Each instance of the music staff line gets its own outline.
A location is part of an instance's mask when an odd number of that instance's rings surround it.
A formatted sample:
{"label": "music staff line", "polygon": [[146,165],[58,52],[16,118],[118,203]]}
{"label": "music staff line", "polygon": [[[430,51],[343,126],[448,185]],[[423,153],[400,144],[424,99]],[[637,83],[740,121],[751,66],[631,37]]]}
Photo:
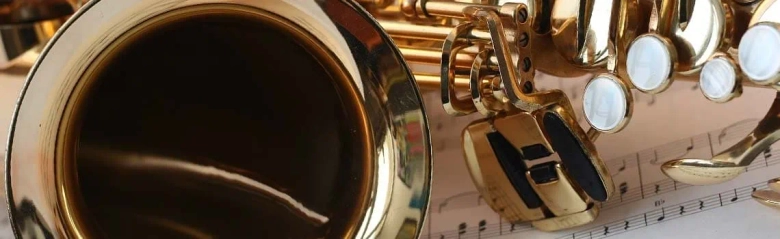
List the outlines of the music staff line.
{"label": "music staff line", "polygon": [[[676,204],[658,208],[622,219],[596,226],[561,237],[558,239],[598,239],[616,235],[641,228],[647,227],[667,221],[709,210],[718,208],[751,199],[751,192],[758,190],[767,189],[766,180],[749,185],[724,191],[718,193]],[[487,225],[484,220],[474,227],[468,227],[465,223],[461,223],[457,230],[434,233],[429,233],[427,238],[431,239],[440,238],[438,239],[456,238],[460,239],[477,238],[489,238],[532,230],[532,226],[525,224],[513,225],[509,223],[503,223]]]}
{"label": "music staff line", "polygon": [[658,162],[662,159],[668,160],[681,157],[694,150],[706,148],[710,150],[711,156],[717,153],[713,150],[716,146],[724,146],[724,143],[741,138],[748,134],[757,125],[758,119],[745,119],[737,122],[726,127],[677,140],[652,147],[605,161],[609,168],[620,166],[618,170],[625,168],[627,160],[631,160],[638,157],[640,166],[642,164],[660,165],[664,161]]}
{"label": "music staff line", "polygon": [[667,221],[709,210],[718,208],[751,199],[751,195],[753,191],[760,190],[768,188],[765,180],[760,182],[695,199],[674,205],[666,206],[619,220],[597,226],[565,236],[559,237],[559,239],[569,238],[576,239],[597,239],[604,238],[640,228],[647,227]]}
{"label": "music staff line", "polygon": [[[749,119],[735,123],[728,127],[676,141],[632,154],[636,166],[641,167],[643,161],[656,165],[660,150],[662,157],[666,155],[671,145],[680,148],[681,142],[689,142],[685,152],[689,152],[693,149],[700,148],[703,141],[707,141],[706,145],[712,151],[715,143],[720,144],[731,139],[740,138],[754,127],[755,121]],[[691,185],[681,184],[667,178],[663,180],[642,185],[639,189],[635,188],[629,189],[627,185],[620,184],[620,194],[616,194],[612,199],[602,204],[602,210],[608,209],[646,198],[686,188]],[[459,238],[467,238],[471,236],[481,237],[486,236],[502,235],[506,228],[512,232],[519,232],[533,229],[529,224],[512,224],[503,222],[499,216],[499,224],[481,225],[472,228],[464,227],[456,231],[450,231],[434,233],[445,238]],[[774,151],[770,149],[763,153],[763,160],[755,160],[745,171],[749,171],[773,165],[780,163],[780,152]],[[622,162],[619,169],[620,173],[627,168],[626,159],[617,158],[609,161],[614,162]],[[474,196],[477,200],[477,206],[481,205],[479,194],[475,192],[459,194],[462,196]],[[653,152],[653,158],[641,160],[641,155]],[[624,222],[628,228],[632,224],[630,220]],[[441,213],[441,206],[446,205],[446,201],[438,208]],[[712,140],[712,136],[716,136],[716,142]],[[615,229],[615,224],[610,226]],[[606,229],[607,234],[611,233]],[[704,200],[703,204],[708,202]]]}
{"label": "music staff line", "polygon": [[[611,197],[607,202],[601,203],[602,209],[607,209],[612,208],[640,200],[645,198],[679,190],[690,187],[691,185],[680,183],[667,178],[662,180],[642,185],[641,187],[637,188],[636,187],[624,190],[623,184],[619,184],[619,192]],[[759,159],[755,160],[746,168],[746,172],[768,167],[780,163],[780,149],[776,150],[771,150],[771,148],[763,153],[763,157],[759,155]]]}
{"label": "music staff line", "polygon": [[[659,165],[666,161],[674,158],[681,157],[694,150],[705,148],[709,148],[713,155],[716,143],[719,147],[725,142],[743,137],[753,129],[757,123],[758,119],[746,119],[734,123],[726,127],[660,145],[609,160],[605,162],[610,169],[618,168],[614,176],[629,168],[640,167],[644,164]],[[601,205],[606,208],[611,208],[648,197],[686,188],[691,185],[681,184],[667,178],[662,180],[640,185],[641,194],[637,192],[635,188],[627,187],[619,192],[627,191],[624,193],[615,194],[614,198]],[[456,209],[469,208],[482,205],[480,195],[476,190],[433,201],[431,205],[437,205],[436,211],[440,213],[444,211]],[[764,160],[763,164],[754,161],[746,170],[748,171],[772,165],[770,160],[776,163],[780,158],[772,157],[780,154],[780,152],[769,151],[763,154]],[[459,197],[476,199],[473,204],[462,206],[450,206],[449,202]],[[659,163],[659,159],[666,159]]]}
{"label": "music staff line", "polygon": [[[605,203],[601,204],[603,210],[614,208],[622,205],[641,200],[645,198],[663,194],[686,188],[692,186],[687,184],[677,183],[670,179],[665,179],[657,182],[644,185],[645,192],[636,189],[640,188],[635,188],[629,192],[622,195],[622,202],[620,199],[621,194],[618,194]],[[512,232],[519,232],[533,229],[529,224],[515,224],[499,222],[498,224],[483,225],[479,227],[467,228],[463,228],[462,231],[448,231],[436,233],[436,235],[445,236],[444,238],[455,238],[459,235],[465,238],[468,236],[477,236],[502,235],[503,227],[510,228]],[[751,171],[759,168],[771,166],[780,163],[780,150],[772,151],[771,157],[767,158],[763,161],[756,160],[749,167]],[[709,205],[708,200],[715,200],[711,198],[709,199],[704,199],[704,204]],[[467,232],[464,234],[459,234],[459,232]],[[686,208],[691,208],[689,204]],[[503,220],[499,217],[499,221]],[[631,220],[639,220],[635,218]]]}

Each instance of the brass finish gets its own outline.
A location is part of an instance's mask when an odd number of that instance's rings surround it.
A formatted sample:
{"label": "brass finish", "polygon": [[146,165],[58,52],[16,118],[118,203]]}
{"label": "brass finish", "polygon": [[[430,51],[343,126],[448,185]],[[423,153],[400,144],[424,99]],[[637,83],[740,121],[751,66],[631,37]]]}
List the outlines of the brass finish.
{"label": "brass finish", "polygon": [[16,0],[5,0],[0,3],[0,24],[19,24],[39,22],[54,19],[66,18],[73,14],[77,8],[78,8],[85,2],[81,0],[46,0],[42,1]]}
{"label": "brass finish", "polygon": [[[0,27],[0,36],[3,40],[0,43],[0,70],[6,70],[12,67],[25,67],[29,69],[42,50],[44,44],[50,40],[65,21],[64,17],[36,22],[20,24],[16,24]],[[27,73],[25,70],[23,73]]]}
{"label": "brass finish", "polygon": [[751,194],[753,199],[766,206],[777,209],[780,209],[780,178],[776,178],[768,181],[767,185],[769,189],[765,190],[759,190],[755,191]]}
{"label": "brass finish", "polygon": [[[717,51],[724,48],[726,34],[730,29],[726,21],[726,13],[721,2],[714,0],[699,0],[694,2],[692,11],[687,12],[684,6],[680,6],[681,1],[663,0],[660,11],[658,32],[671,40],[676,50],[678,64],[675,70],[683,75],[689,75],[700,69],[709,57]],[[683,21],[680,16],[686,16],[688,21]]]}
{"label": "brass finish", "polygon": [[[423,90],[431,90],[431,91],[440,89],[440,81],[441,77],[437,75],[432,75],[414,74],[415,80],[419,87]],[[468,77],[460,76],[456,76],[454,86],[457,91],[468,91],[470,82]]]}
{"label": "brass finish", "polygon": [[[780,138],[780,94],[779,92],[767,113],[752,132],[736,144],[716,155],[711,159],[680,159],[669,161],[662,165],[662,171],[671,178],[677,181],[694,185],[707,185],[721,183],[732,179],[740,175],[749,164],[760,154]],[[780,13],[780,9],[774,1],[759,1],[750,10],[755,12],[750,19],[748,27],[760,24],[780,24],[780,19],[773,18]],[[732,60],[738,53],[730,50],[729,54]],[[758,197],[767,196],[767,193],[758,193]],[[769,86],[780,90],[776,83]],[[721,56],[725,53],[716,53],[712,57]],[[745,22],[735,20],[738,26]],[[737,77],[745,77],[743,73]],[[745,79],[740,82],[747,82]]]}
{"label": "brass finish", "polygon": [[[531,209],[524,203],[519,194],[514,191],[514,187],[509,180],[498,161],[488,141],[485,133],[491,131],[491,125],[489,121],[484,120],[472,122],[463,132],[463,141],[464,157],[469,170],[476,187],[483,196],[490,200],[485,200],[492,209],[502,214],[500,215],[510,221],[518,221],[537,220],[545,218],[542,208]],[[507,120],[519,121],[522,123],[535,125],[532,118],[527,114],[520,113],[516,116]]]}
{"label": "brass finish", "polygon": [[[550,23],[551,21],[552,40],[560,54],[570,63],[579,67],[592,68],[603,66],[606,62],[609,52],[610,28],[614,12],[612,10],[614,5],[619,4],[612,0],[594,0],[592,1],[555,1],[552,7]],[[587,9],[585,12],[580,9]]]}
{"label": "brass finish", "polygon": [[[0,71],[29,75],[14,113],[6,159],[6,180],[9,211],[16,238],[173,237],[259,237],[417,238],[427,211],[431,178],[431,148],[426,116],[419,90],[439,90],[443,109],[453,117],[478,113],[482,116],[462,130],[462,148],[472,179],[488,205],[510,223],[526,222],[543,231],[556,231],[586,224],[598,217],[600,204],[614,194],[614,184],[593,142],[603,133],[618,133],[630,121],[633,111],[632,83],[628,81],[626,57],[633,42],[642,37],[660,38],[671,52],[671,71],[663,87],[642,93],[658,94],[676,81],[698,81],[703,64],[720,57],[736,65],[739,84],[720,104],[739,96],[742,86],[780,89],[777,83],[759,85],[744,78],[736,62],[740,38],[749,27],[759,24],[780,24],[780,5],[773,0],[690,0],[557,0],[461,1],[443,0],[337,0],[314,1],[182,0],[176,2],[135,0],[54,1],[8,0],[0,3]],[[740,142],[710,159],[679,159],[663,164],[663,172],[674,180],[697,185],[720,183],[738,176],[757,154],[780,138],[780,93],[757,129]],[[570,78],[608,77],[619,84],[626,99],[626,114],[613,129],[581,128],[568,96],[561,89],[541,90],[535,86],[537,73]],[[778,202],[776,194],[758,192],[753,196],[770,204]],[[533,160],[557,154],[560,159],[542,163]],[[277,230],[292,225],[296,230]]]}
{"label": "brass finish", "polygon": [[776,178],[768,181],[768,186],[771,190],[780,192],[780,178]]}
{"label": "brass finish", "polygon": [[[555,163],[554,169],[555,177],[550,181],[536,184],[529,170],[512,177],[526,177],[529,186],[538,196],[542,203],[540,207],[530,209],[523,199],[520,193],[515,190],[518,182],[510,179],[507,175],[507,166],[500,164],[499,156],[486,136],[490,133],[500,133],[519,152],[530,146],[538,146],[550,152],[554,153],[540,119],[543,113],[516,112],[507,114],[500,114],[488,120],[484,119],[473,122],[463,131],[463,142],[464,156],[473,181],[489,206],[503,217],[511,221],[529,221],[540,230],[554,231],[582,225],[594,220],[598,213],[598,206],[594,204],[594,200],[584,193],[582,188],[574,183],[563,165],[559,162]],[[595,167],[607,188],[607,194],[611,195],[612,181],[606,174],[605,166],[594,163]],[[518,163],[531,167],[521,158],[517,158]],[[593,160],[600,160],[595,156],[591,156]],[[513,132],[525,132],[517,135]],[[552,216],[545,216],[545,211]]]}
{"label": "brass finish", "polygon": [[679,159],[666,162],[662,166],[662,171],[671,178],[679,182],[694,185],[707,185],[721,183],[733,179],[745,171],[744,169],[762,152],[772,145],[775,141],[780,140],[780,93],[778,93],[774,101],[766,115],[759,123],[754,130],[739,142],[727,149],[716,155],[711,159]]}
{"label": "brass finish", "polygon": [[554,165],[556,180],[550,182],[540,183],[536,183],[532,177],[530,171],[525,174],[531,186],[543,201],[547,202],[547,207],[555,216],[563,216],[571,214],[571,212],[581,212],[586,210],[589,205],[589,199],[579,191],[575,190],[572,181],[566,173],[564,172],[559,163],[555,163]]}
{"label": "brass finish", "polygon": [[[325,9],[316,2],[185,0],[173,4],[136,0],[100,0],[87,3],[59,29],[33,65],[14,116],[6,158],[8,207],[16,238],[137,238],[141,237],[188,238],[288,237],[299,238],[414,238],[420,234],[430,194],[431,150],[422,100],[401,52],[364,11],[356,3],[331,1]],[[311,9],[321,9],[320,15],[311,15]]]}

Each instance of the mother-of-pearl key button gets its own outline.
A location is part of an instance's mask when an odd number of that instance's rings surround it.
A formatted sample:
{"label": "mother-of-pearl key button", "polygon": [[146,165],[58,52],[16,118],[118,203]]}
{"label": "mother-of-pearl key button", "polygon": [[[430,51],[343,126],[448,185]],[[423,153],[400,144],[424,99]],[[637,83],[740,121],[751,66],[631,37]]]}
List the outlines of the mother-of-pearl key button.
{"label": "mother-of-pearl key button", "polygon": [[703,66],[700,76],[700,88],[705,97],[716,102],[725,102],[731,100],[736,94],[738,89],[737,76],[737,70],[735,65],[730,61],[722,57],[718,57],[710,60]]}
{"label": "mother-of-pearl key button", "polygon": [[628,116],[629,104],[627,93],[627,88],[616,79],[605,75],[601,75],[596,77],[587,84],[585,88],[585,92],[583,98],[583,106],[586,119],[591,126],[599,131],[608,132],[615,132],[619,130],[624,126]]}
{"label": "mother-of-pearl key button", "polygon": [[777,83],[780,78],[780,48],[780,31],[775,23],[760,23],[749,28],[741,38],[738,50],[739,63],[745,75],[753,82],[764,85]]}
{"label": "mother-of-pearl key button", "polygon": [[639,91],[650,93],[658,93],[666,89],[671,79],[671,74],[673,70],[673,49],[663,40],[659,36],[653,35],[645,35],[637,38],[633,41],[628,50],[627,59],[627,72],[631,82]]}

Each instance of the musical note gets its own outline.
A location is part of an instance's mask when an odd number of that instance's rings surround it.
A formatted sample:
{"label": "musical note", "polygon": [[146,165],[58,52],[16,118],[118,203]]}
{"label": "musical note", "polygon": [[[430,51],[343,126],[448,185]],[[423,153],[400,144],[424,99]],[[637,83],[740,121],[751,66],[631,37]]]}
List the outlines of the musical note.
{"label": "musical note", "polygon": [[721,145],[722,144],[722,140],[727,134],[725,130],[727,129],[724,129],[718,136],[718,145]]}
{"label": "musical note", "polygon": [[765,161],[765,165],[768,167],[769,166],[768,163],[768,158],[770,158],[772,156],[771,151],[771,147],[768,147],[763,153]]}
{"label": "musical note", "polygon": [[622,182],[619,186],[619,188],[621,196],[627,193],[628,187],[627,182]]}
{"label": "musical note", "polygon": [[458,238],[460,239],[462,235],[466,233],[466,229],[467,227],[466,223],[460,223],[458,227]]}
{"label": "musical note", "polygon": [[[656,217],[657,224],[658,222],[674,220],[689,215],[685,209],[689,208],[697,202],[699,202],[699,210],[705,210],[705,200],[712,202],[713,199],[717,200],[722,197],[723,194],[740,191],[746,191],[752,188],[758,188],[763,185],[766,185],[766,182],[762,180],[754,184],[728,190],[724,192],[707,196],[678,204],[667,206],[669,208],[679,207],[680,212],[680,216],[673,215],[669,218],[666,218],[665,213],[665,208],[661,208],[662,214],[657,216],[657,209],[645,212],[641,214],[621,219],[619,219],[624,221],[623,227],[627,232],[629,228],[633,229],[640,228],[649,226],[653,224],[652,217]],[[614,228],[617,226],[614,224],[602,224],[582,231],[578,231],[570,234],[570,237],[558,237],[561,238],[588,238],[593,235],[597,235],[596,238],[601,238],[610,233],[615,234]],[[718,208],[716,203],[715,204],[707,205],[707,210]],[[661,200],[660,200],[656,201],[657,206]],[[608,230],[612,228],[612,233]],[[711,207],[712,205],[716,205],[715,207]],[[644,220],[644,224],[640,223]]]}
{"label": "musical note", "polygon": [[659,165],[657,161],[658,161],[658,155],[657,150],[653,150],[654,156],[654,157],[650,162],[650,164],[655,165]]}
{"label": "musical note", "polygon": [[440,234],[440,239],[445,239],[445,236],[442,234]]}
{"label": "musical note", "polygon": [[481,234],[485,229],[486,231],[486,222],[485,220],[481,220],[479,223],[478,238],[481,238]]}
{"label": "musical note", "polygon": [[687,150],[686,155],[688,151],[689,153],[694,147],[693,137],[691,137],[690,140],[690,146],[686,148],[686,152]]}
{"label": "musical note", "polygon": [[[669,157],[687,151],[693,152],[692,149],[712,151],[707,147],[710,145],[717,147],[713,141],[708,144],[707,132],[699,136],[687,137],[672,144],[661,145],[638,152],[631,153],[625,157],[614,158],[608,165],[621,175],[632,177],[633,170],[641,170],[638,181],[632,181],[631,185],[621,180],[617,182],[621,200],[614,199],[602,204],[602,209],[608,209],[634,202],[653,196],[657,198],[662,197],[670,192],[674,192],[673,181],[664,178],[659,180],[658,177],[646,177],[648,172],[652,176],[658,172],[652,171],[644,170],[650,160],[656,164],[672,157]],[[687,210],[695,210],[691,213],[696,213],[696,202],[699,202],[698,208],[703,211],[705,209],[717,208],[719,197],[717,193],[712,195],[713,198],[703,199],[695,199],[682,206],[678,203],[677,205],[656,203],[655,210],[647,212],[648,216],[647,221],[653,224],[652,217],[666,221],[670,221],[682,215],[689,215]],[[455,195],[446,198],[442,201],[436,200],[438,202],[432,205],[439,205],[441,211],[447,211],[453,209],[466,207],[483,206],[479,199],[480,195],[475,191],[471,191],[468,196],[455,197]],[[709,135],[725,134],[721,137],[724,144],[728,144],[734,139],[735,135],[741,135],[742,130],[733,128],[725,130],[710,131]],[[492,234],[498,235],[503,232],[502,227],[499,233],[495,233],[495,229],[499,229],[500,226],[491,222],[491,233],[486,230],[487,225],[477,228],[488,237]],[[720,201],[725,202],[738,203],[740,200],[738,193],[732,187],[719,194],[733,194],[729,201]],[[674,211],[671,211],[670,218],[665,218],[665,209],[662,211],[663,215],[657,215],[657,207],[668,207],[672,210],[678,206],[679,215],[674,215]],[[624,219],[624,229],[627,225],[632,230],[644,226],[641,222],[641,218],[637,220],[628,220]],[[452,224],[457,224],[459,220],[448,225],[442,224],[443,228],[449,228],[449,233],[445,233],[446,237],[454,239],[456,234],[452,228]],[[460,238],[473,238],[474,230],[468,227],[458,231],[463,232]],[[523,224],[518,227],[514,224],[510,224],[512,233],[526,230],[526,226]],[[619,230],[619,223],[614,223],[608,226],[612,229],[610,236],[615,235]],[[602,234],[603,226],[598,226],[592,228],[594,236]],[[761,152],[766,159],[771,158],[774,153],[772,150],[766,150]],[[746,187],[738,190],[744,193],[749,190],[757,190],[760,186],[754,187]],[[764,167],[758,162],[750,166],[751,174],[756,167]],[[689,186],[684,184],[677,184],[676,189],[683,189]],[[478,219],[474,221],[465,221],[471,227],[480,220]],[[742,200],[749,199],[749,194],[743,194]],[[627,163],[632,163],[632,169],[627,171]],[[489,197],[495,202],[498,198]],[[653,191],[653,194],[648,194],[647,191]],[[649,202],[640,202],[643,204],[647,203],[649,207]],[[476,198],[478,203],[473,203]],[[436,232],[432,238],[436,238]],[[486,201],[489,198],[482,198]],[[684,144],[689,142],[689,146]],[[573,238],[580,238],[579,234],[578,236]],[[716,138],[711,136],[709,139]],[[735,128],[741,128],[741,125]],[[707,200],[706,206],[704,200]]]}
{"label": "musical note", "polygon": [[752,187],[752,192],[754,192],[758,189],[756,187]]}
{"label": "musical note", "polygon": [[515,223],[511,224],[510,232],[513,232],[515,229],[515,224],[513,224]]}
{"label": "musical note", "polygon": [[613,177],[619,174],[625,170],[626,168],[626,163],[624,158],[623,160],[621,160],[622,165],[618,168],[617,172],[611,174],[612,177],[613,175]]}

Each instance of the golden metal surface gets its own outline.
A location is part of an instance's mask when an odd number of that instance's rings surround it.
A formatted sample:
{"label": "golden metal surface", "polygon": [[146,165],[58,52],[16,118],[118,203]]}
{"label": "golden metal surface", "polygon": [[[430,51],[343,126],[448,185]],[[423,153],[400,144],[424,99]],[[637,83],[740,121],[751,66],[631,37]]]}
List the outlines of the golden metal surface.
{"label": "golden metal surface", "polygon": [[[506,115],[501,117],[501,120],[493,120],[492,125],[496,131],[505,132],[504,137],[511,143],[517,147],[520,148],[527,146],[538,144],[544,147],[548,151],[552,152],[554,151],[548,140],[545,136],[544,133],[535,118],[526,113],[517,113],[519,114]],[[511,132],[523,132],[523,134],[517,134]]]}
{"label": "golden metal surface", "polygon": [[[553,5],[550,19],[552,40],[555,44],[556,48],[570,64],[573,64],[579,67],[591,68],[603,66],[608,55],[608,48],[610,37],[610,30],[613,12],[612,9],[615,4],[614,0],[591,0],[587,1],[566,0],[562,1],[555,1]],[[582,9],[588,9],[583,12]]]}
{"label": "golden metal surface", "polygon": [[256,237],[414,238],[419,235],[428,203],[431,171],[430,146],[426,118],[413,76],[391,39],[353,2],[331,1],[324,7],[315,2],[282,2],[187,0],[171,4],[154,1],[126,0],[91,1],[71,18],[45,48],[32,69],[15,113],[6,158],[8,205],[16,238],[25,238]]}
{"label": "golden metal surface", "polygon": [[693,159],[689,158],[672,160],[667,162],[662,165],[662,171],[671,178],[679,182],[694,185],[707,185],[721,183],[733,179],[745,171],[744,169],[762,152],[764,151],[780,138],[780,93],[778,93],[774,101],[766,115],[759,123],[754,130],[739,142],[727,149],[717,154],[711,159]]}
{"label": "golden metal surface", "polygon": [[[43,47],[54,35],[61,26],[65,22],[66,18],[57,18],[48,20],[19,24],[15,24],[7,26],[0,26],[0,36],[3,40],[0,43],[0,69],[5,71],[9,68],[14,67],[25,67],[29,69],[32,65],[32,63],[38,56]],[[27,74],[26,70],[19,74]]]}
{"label": "golden metal surface", "polygon": [[[780,89],[774,80],[763,86],[746,80],[735,61],[741,36],[751,25],[780,23],[780,7],[774,0],[694,1],[664,0],[563,0],[459,1],[443,0],[271,1],[183,0],[171,5],[164,1],[118,0],[81,1],[45,1],[15,0],[0,2],[0,71],[30,73],[11,126],[6,168],[9,211],[17,238],[51,237],[150,236],[242,236],[295,224],[296,230],[276,230],[267,235],[289,237],[416,238],[424,221],[430,195],[431,153],[426,116],[418,90],[440,90],[443,109],[454,117],[480,113],[483,117],[462,130],[463,152],[473,181],[492,209],[511,222],[529,221],[539,230],[556,231],[593,222],[599,211],[596,201],[606,201],[614,192],[614,184],[593,143],[601,131],[581,128],[569,99],[561,89],[539,91],[535,83],[537,72],[559,77],[606,76],[620,84],[627,99],[627,113],[617,127],[603,133],[618,133],[631,119],[634,104],[626,69],[626,54],[632,42],[641,37],[658,37],[670,48],[672,69],[663,86],[644,93],[658,94],[675,81],[698,81],[701,67],[710,59],[723,58],[736,65],[739,84],[720,104],[740,95],[742,86]],[[719,183],[737,177],[758,153],[780,138],[780,94],[758,127],[739,143],[709,159],[678,159],[662,165],[664,173],[675,180],[696,185]],[[519,156],[509,159],[487,139],[499,133]],[[515,181],[525,179],[541,205],[532,205],[517,186]],[[777,204],[777,192],[758,191],[753,195],[764,204]],[[539,157],[557,153],[561,160],[546,165],[525,157]],[[436,68],[434,72],[414,71],[406,63]],[[522,171],[507,171],[507,162],[525,166]],[[592,168],[591,178],[583,178],[581,168]],[[770,181],[770,188],[777,190],[778,181]],[[219,220],[229,214],[238,220]],[[157,201],[178,207],[160,207]],[[207,204],[210,210],[193,210]]]}
{"label": "golden metal surface", "polygon": [[771,208],[780,209],[780,192],[769,190],[760,190],[755,192],[754,191],[751,195],[753,199],[757,201],[764,205],[771,207]]}
{"label": "golden metal surface", "polygon": [[776,178],[768,181],[768,185],[769,189],[765,190],[759,190],[752,192],[751,196],[755,200],[762,204],[775,209],[780,209],[780,178]]}
{"label": "golden metal surface", "polygon": [[[520,155],[531,156],[526,154],[524,149],[534,146],[555,153],[549,143],[549,136],[543,131],[542,114],[536,115],[525,112],[517,112],[504,115],[500,114],[490,119],[482,119],[471,123],[463,132],[463,146],[465,159],[473,181],[492,209],[511,222],[531,221],[534,226],[539,225],[541,230],[560,230],[592,221],[596,216],[598,209],[591,198],[583,192],[582,188],[573,183],[569,172],[564,169],[560,162],[554,164],[554,176],[549,181],[536,183],[531,171],[512,172],[507,166],[501,163],[497,152],[489,140],[487,135],[491,133],[502,135]],[[530,209],[517,189],[523,183],[509,177],[521,177],[526,178],[527,190],[533,190],[542,204]],[[516,163],[531,168],[526,161],[530,158],[516,158]],[[545,211],[553,215],[545,217]],[[611,190],[607,190],[606,194],[611,195]],[[604,165],[594,165],[596,169]],[[525,132],[518,135],[514,132]]]}
{"label": "golden metal surface", "polygon": [[[440,90],[440,83],[441,77],[438,75],[434,75],[414,74],[415,81],[421,90],[436,91]],[[463,76],[456,76],[454,85],[456,92],[463,92],[468,91],[470,82],[470,78]]]}
{"label": "golden metal surface", "polygon": [[774,191],[780,192],[780,178],[776,178],[768,181],[768,183],[767,183],[769,188]]}
{"label": "golden metal surface", "polygon": [[556,216],[565,216],[575,212],[585,211],[588,207],[589,202],[587,196],[583,194],[574,187],[572,181],[566,173],[564,172],[559,163],[555,163],[554,166],[556,178],[549,182],[537,183],[531,175],[531,171],[526,172],[526,176],[533,189],[546,204],[547,208]]}
{"label": "golden metal surface", "polygon": [[[492,209],[511,222],[519,222],[533,220],[537,220],[545,218],[544,213],[542,208],[529,208],[522,199],[510,181],[499,162],[485,134],[492,131],[491,122],[484,120],[472,122],[463,132],[463,141],[464,157],[474,183],[478,190],[487,200],[485,200]],[[525,113],[520,113],[517,117],[529,119],[533,122],[531,116]]]}
{"label": "golden metal surface", "polygon": [[[669,33],[671,35],[664,35],[669,38],[676,48],[677,60],[678,64],[676,70],[681,74],[686,75],[694,73],[699,70],[712,54],[726,46],[724,40],[728,29],[726,25],[726,13],[720,0],[696,0],[691,12],[686,13],[684,6],[680,6],[681,1],[663,0],[669,4],[662,5],[659,30],[663,34]],[[686,15],[687,19],[680,18]],[[668,29],[665,31],[660,30],[662,28]]]}

